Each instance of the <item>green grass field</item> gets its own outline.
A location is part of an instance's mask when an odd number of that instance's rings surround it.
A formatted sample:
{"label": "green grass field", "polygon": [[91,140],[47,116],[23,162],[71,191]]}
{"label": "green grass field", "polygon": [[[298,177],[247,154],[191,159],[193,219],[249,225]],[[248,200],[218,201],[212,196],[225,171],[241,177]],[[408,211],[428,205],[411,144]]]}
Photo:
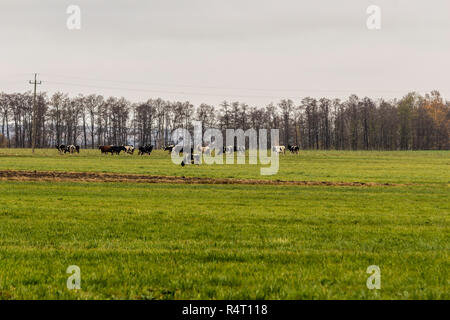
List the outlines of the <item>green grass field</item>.
{"label": "green grass field", "polygon": [[[208,185],[60,182],[0,181],[0,299],[321,299],[449,299],[450,235],[450,152],[365,152],[311,151],[281,156],[280,173],[274,176],[259,176],[259,167],[250,165],[196,166],[182,168],[171,163],[168,153],[158,151],[149,156],[100,156],[98,150],[84,151],[79,155],[60,156],[56,150],[38,150],[33,157],[30,150],[0,149],[0,170],[91,171],[187,176],[323,181],[351,181],[407,184],[403,186],[358,187],[314,186]],[[70,264],[81,267],[81,290],[71,291],[66,288],[66,269]],[[381,270],[381,290],[369,290],[366,286],[366,268],[377,264]]]}
{"label": "green grass field", "polygon": [[448,185],[450,178],[450,151],[401,151],[387,152],[369,151],[301,151],[299,155],[280,155],[280,170],[276,176],[260,176],[260,166],[254,165],[211,165],[183,167],[171,163],[169,153],[159,150],[155,151],[149,156],[127,155],[123,154],[119,156],[101,155],[99,150],[82,150],[81,154],[68,155],[59,155],[56,149],[49,149],[37,150],[33,156],[29,149],[0,149],[0,170],[84,171],[124,173],[134,173],[154,175],[186,176],[228,178],[244,178],[321,181],[366,182],[395,183],[434,184]]}

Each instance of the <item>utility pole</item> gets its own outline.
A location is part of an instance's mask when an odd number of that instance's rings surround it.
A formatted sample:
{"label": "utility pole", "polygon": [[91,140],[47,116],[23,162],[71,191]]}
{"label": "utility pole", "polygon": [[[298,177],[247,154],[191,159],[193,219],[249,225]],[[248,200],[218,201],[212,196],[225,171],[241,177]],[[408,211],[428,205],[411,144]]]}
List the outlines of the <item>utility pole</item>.
{"label": "utility pole", "polygon": [[35,72],[34,77],[34,81],[29,81],[29,83],[34,85],[34,89],[33,106],[32,125],[32,153],[34,153],[36,142],[36,114],[37,110],[36,105],[36,93],[37,85],[39,85],[43,83],[41,81],[37,82],[37,75]]}

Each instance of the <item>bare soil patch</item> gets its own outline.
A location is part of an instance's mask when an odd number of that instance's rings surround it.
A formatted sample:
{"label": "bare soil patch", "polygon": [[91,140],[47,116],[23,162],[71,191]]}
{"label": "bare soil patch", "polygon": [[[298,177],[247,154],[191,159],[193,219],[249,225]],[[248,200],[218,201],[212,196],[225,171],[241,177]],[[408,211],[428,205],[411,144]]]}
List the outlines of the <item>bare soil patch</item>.
{"label": "bare soil patch", "polygon": [[248,185],[287,185],[310,186],[343,186],[360,187],[383,186],[404,186],[404,184],[378,183],[368,182],[342,182],[320,181],[297,181],[275,180],[242,179],[230,178],[210,178],[196,177],[174,176],[165,176],[145,175],[114,173],[86,172],[41,171],[25,171],[5,170],[0,172],[0,180],[19,181],[63,181],[86,182],[120,182],[143,183],[189,184],[225,184]]}

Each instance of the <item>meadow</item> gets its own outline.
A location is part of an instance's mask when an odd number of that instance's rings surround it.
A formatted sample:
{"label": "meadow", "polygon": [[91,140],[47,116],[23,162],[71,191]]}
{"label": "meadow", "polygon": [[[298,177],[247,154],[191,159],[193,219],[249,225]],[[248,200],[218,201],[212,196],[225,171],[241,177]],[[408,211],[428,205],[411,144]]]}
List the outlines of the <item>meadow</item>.
{"label": "meadow", "polygon": [[[150,156],[101,156],[97,150],[84,150],[78,155],[59,155],[56,150],[39,150],[32,156],[30,150],[0,149],[0,170],[77,171],[117,172],[156,175],[324,181],[352,181],[402,184],[395,186],[349,187],[327,186],[206,185],[70,182],[27,181],[0,180],[0,299],[449,299],[450,235],[450,204],[449,199],[450,151],[397,152],[303,151],[298,155],[282,155],[279,175],[263,177],[259,175],[259,167],[250,165],[196,166],[182,168],[171,163],[167,153],[158,150]],[[81,267],[81,290],[66,289],[66,269],[70,264]],[[368,290],[366,268],[377,264],[381,270],[381,290]]]}
{"label": "meadow", "polygon": [[132,173],[137,174],[204,177],[221,178],[236,178],[284,180],[363,182],[418,184],[431,184],[448,185],[450,178],[450,151],[305,151],[301,151],[299,155],[291,154],[280,155],[280,166],[279,171],[276,175],[268,176],[260,176],[260,165],[217,165],[187,166],[183,168],[172,163],[169,154],[161,150],[156,150],[149,156],[127,155],[123,153],[119,156],[101,155],[99,150],[84,150],[79,154],[72,154],[60,155],[56,149],[36,149],[34,156],[29,149],[0,149],[0,170],[23,170],[56,171]]}

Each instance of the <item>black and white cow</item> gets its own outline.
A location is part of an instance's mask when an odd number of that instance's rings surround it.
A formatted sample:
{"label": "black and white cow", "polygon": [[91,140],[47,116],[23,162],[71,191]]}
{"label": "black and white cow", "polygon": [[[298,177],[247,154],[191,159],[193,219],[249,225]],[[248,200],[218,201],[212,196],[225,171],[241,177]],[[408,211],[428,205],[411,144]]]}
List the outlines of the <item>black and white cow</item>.
{"label": "black and white cow", "polygon": [[133,154],[135,150],[134,146],[130,145],[123,146],[125,147],[125,152],[128,154]]}
{"label": "black and white cow", "polygon": [[73,145],[67,145],[64,151],[64,153],[68,153],[72,154],[76,152],[77,152],[77,146]]}
{"label": "black and white cow", "polygon": [[199,165],[200,163],[201,154],[196,153],[192,152],[195,150],[192,148],[191,147],[190,156],[185,154],[185,156],[182,162],[181,161],[181,166],[184,167],[189,161],[191,164],[195,164]]}
{"label": "black and white cow", "polygon": [[236,151],[234,152],[245,152],[245,146],[235,146],[234,150]]}
{"label": "black and white cow", "polygon": [[227,154],[232,154],[234,152],[245,152],[245,147],[243,146],[236,146],[230,145],[228,146],[224,146],[223,148],[223,152]]}
{"label": "black and white cow", "polygon": [[56,147],[56,148],[59,152],[61,154],[65,151],[66,147],[66,145],[62,144],[54,146]]}
{"label": "black and white cow", "polygon": [[60,144],[62,145],[57,145],[55,146],[58,151],[62,154],[64,151],[64,155],[65,153],[69,153],[71,154],[76,153],[74,152],[80,153],[80,146],[78,145],[68,145]]}
{"label": "black and white cow", "polygon": [[272,151],[277,153],[281,153],[285,154],[285,146],[273,146],[272,149]]}
{"label": "black and white cow", "polygon": [[171,153],[175,146],[176,145],[169,145],[164,147],[164,151],[169,151],[167,152]]}
{"label": "black and white cow", "polygon": [[292,145],[288,145],[288,149],[291,153],[295,153],[298,154],[299,152],[299,147],[296,145],[290,146]]}
{"label": "black and white cow", "polygon": [[229,154],[233,153],[234,149],[235,148],[231,145],[229,146],[224,146],[223,149],[223,153]]}

